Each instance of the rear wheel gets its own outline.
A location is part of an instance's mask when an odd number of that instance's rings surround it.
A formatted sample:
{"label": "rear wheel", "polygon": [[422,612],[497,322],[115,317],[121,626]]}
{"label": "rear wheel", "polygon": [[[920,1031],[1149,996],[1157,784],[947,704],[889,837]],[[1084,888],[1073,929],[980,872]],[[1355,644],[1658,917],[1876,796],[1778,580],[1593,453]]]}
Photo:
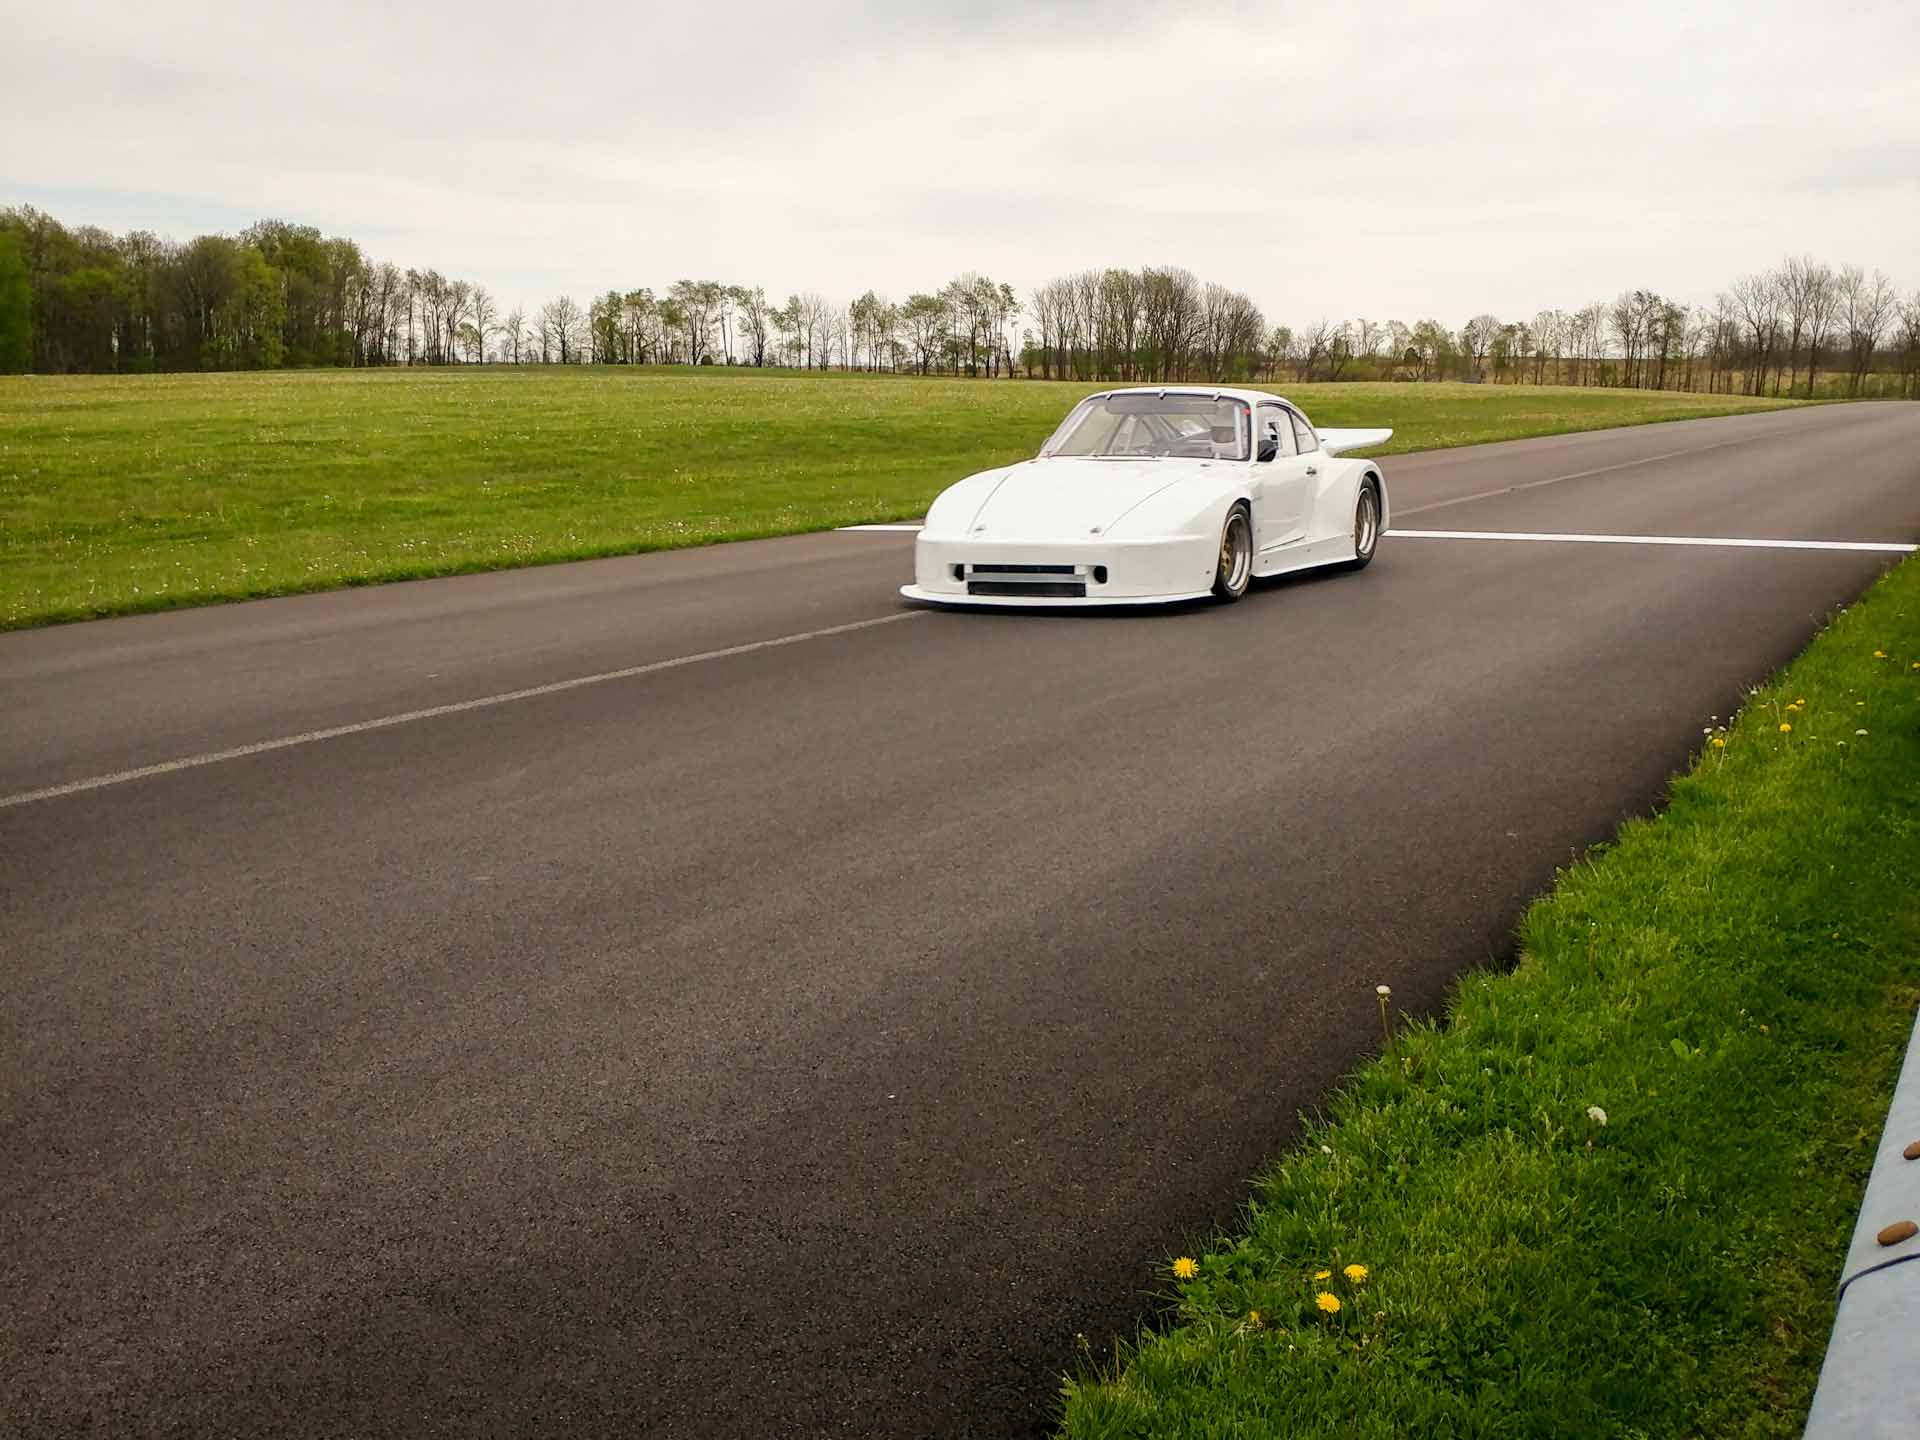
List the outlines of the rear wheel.
{"label": "rear wheel", "polygon": [[1236,505],[1228,514],[1223,527],[1212,593],[1222,601],[1233,602],[1246,592],[1251,576],[1252,560],[1251,528],[1248,513],[1244,507]]}
{"label": "rear wheel", "polygon": [[1381,509],[1378,489],[1373,479],[1369,478],[1362,481],[1357,497],[1353,528],[1355,556],[1347,568],[1357,570],[1365,568],[1370,562],[1376,550],[1380,532]]}

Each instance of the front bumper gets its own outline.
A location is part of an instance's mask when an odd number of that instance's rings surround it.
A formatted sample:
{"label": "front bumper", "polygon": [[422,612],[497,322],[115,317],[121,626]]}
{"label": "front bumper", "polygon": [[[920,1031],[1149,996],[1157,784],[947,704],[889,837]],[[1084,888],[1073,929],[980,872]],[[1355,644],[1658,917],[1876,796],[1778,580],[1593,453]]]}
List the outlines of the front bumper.
{"label": "front bumper", "polygon": [[908,599],[941,604],[1030,607],[1162,604],[1201,598],[1211,593],[1217,560],[1217,545],[1199,536],[1172,536],[1120,541],[1032,541],[920,539],[916,544],[916,582],[900,591]]}

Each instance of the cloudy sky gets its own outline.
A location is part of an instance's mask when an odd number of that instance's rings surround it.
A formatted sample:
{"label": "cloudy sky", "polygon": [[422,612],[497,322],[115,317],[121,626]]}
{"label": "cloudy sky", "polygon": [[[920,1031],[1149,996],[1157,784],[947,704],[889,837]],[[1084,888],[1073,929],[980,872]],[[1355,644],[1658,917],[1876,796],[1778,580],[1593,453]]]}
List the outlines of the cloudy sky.
{"label": "cloudy sky", "polygon": [[1275,319],[1517,316],[1645,286],[1696,301],[1793,251],[1884,269],[1905,289],[1920,285],[1920,13],[1914,0],[1563,3],[1183,4],[1033,0],[668,4],[582,0],[290,4],[0,0],[10,38],[0,69],[0,204],[32,203],[67,221],[188,236],[275,215],[357,238],[372,255],[485,283],[510,304],[700,277],[846,299],[870,287],[897,298],[974,269],[1026,291],[1055,275],[1094,265],[1180,264],[1246,291]]}

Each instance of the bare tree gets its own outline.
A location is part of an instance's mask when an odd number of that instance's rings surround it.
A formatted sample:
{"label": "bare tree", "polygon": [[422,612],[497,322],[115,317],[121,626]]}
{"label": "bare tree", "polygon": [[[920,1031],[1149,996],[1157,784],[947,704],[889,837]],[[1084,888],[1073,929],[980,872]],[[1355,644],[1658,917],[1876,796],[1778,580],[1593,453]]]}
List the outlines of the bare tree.
{"label": "bare tree", "polygon": [[1901,304],[1899,317],[1901,352],[1902,394],[1920,398],[1920,291],[1915,291]]}
{"label": "bare tree", "polygon": [[1176,368],[1185,365],[1190,344],[1199,322],[1199,285],[1190,271],[1176,267],[1143,269],[1142,323],[1147,348],[1158,361],[1161,381],[1172,379]]}
{"label": "bare tree", "polygon": [[1374,357],[1382,337],[1382,327],[1376,322],[1358,317],[1347,326],[1351,351],[1355,358],[1369,359]]}
{"label": "bare tree", "polygon": [[1124,380],[1137,379],[1145,297],[1144,279],[1140,274],[1126,268],[1109,268],[1102,273],[1099,290],[1101,343],[1107,354],[1110,373]]}
{"label": "bare tree", "polygon": [[1877,270],[1867,277],[1858,267],[1848,266],[1841,271],[1839,284],[1842,321],[1846,329],[1851,361],[1848,394],[1858,395],[1873,362],[1874,352],[1897,306],[1896,293],[1885,275]]}
{"label": "bare tree", "polygon": [[1080,379],[1093,379],[1107,373],[1113,362],[1111,356],[1103,353],[1103,337],[1101,331],[1101,295],[1104,271],[1087,269],[1070,278],[1071,311],[1074,340],[1073,353],[1078,357],[1075,370]]}
{"label": "bare tree", "polygon": [[471,339],[472,357],[475,361],[484,363],[486,342],[490,336],[498,332],[496,303],[484,286],[475,285],[472,289],[468,302],[468,328]]}
{"label": "bare tree", "polygon": [[584,312],[571,297],[564,295],[542,307],[541,313],[543,362],[552,351],[559,364],[565,365],[577,361],[585,318]]}
{"label": "bare tree", "polygon": [[813,292],[790,297],[789,304],[797,321],[797,338],[806,368],[829,369],[833,342],[832,320],[834,307],[822,296]]}
{"label": "bare tree", "polygon": [[444,346],[441,359],[446,363],[456,363],[459,359],[455,342],[469,322],[473,291],[473,287],[466,281],[449,281],[444,289]]}
{"label": "bare tree", "polygon": [[1560,379],[1557,364],[1566,321],[1564,313],[1556,309],[1538,311],[1532,323],[1534,346],[1534,380],[1536,384],[1544,382],[1546,364],[1550,354],[1555,362],[1555,381]]}
{"label": "bare tree", "polygon": [[1462,347],[1472,360],[1473,377],[1477,380],[1484,377],[1484,361],[1501,330],[1501,322],[1491,314],[1483,313],[1472,318],[1461,331]]}
{"label": "bare tree", "polygon": [[1039,287],[1033,292],[1032,311],[1038,330],[1038,354],[1043,378],[1054,379],[1054,366],[1062,355],[1064,347],[1064,334],[1070,302],[1065,281],[1056,279]]}
{"label": "bare tree", "polygon": [[1295,355],[1297,375],[1301,382],[1309,383],[1313,380],[1316,370],[1331,348],[1334,334],[1334,326],[1323,316],[1303,326],[1296,332]]}
{"label": "bare tree", "polygon": [[1745,329],[1749,348],[1746,393],[1756,395],[1761,394],[1761,382],[1771,359],[1778,332],[1781,313],[1781,296],[1776,277],[1770,274],[1754,274],[1737,280],[1730,291],[1733,305]]}
{"label": "bare tree", "polygon": [[[1797,385],[1800,344],[1806,332],[1821,271],[1825,269],[1809,257],[1787,257],[1777,273],[1777,283],[1781,293],[1787,330],[1788,394],[1792,395]],[[1778,389],[1776,372],[1776,394]]]}

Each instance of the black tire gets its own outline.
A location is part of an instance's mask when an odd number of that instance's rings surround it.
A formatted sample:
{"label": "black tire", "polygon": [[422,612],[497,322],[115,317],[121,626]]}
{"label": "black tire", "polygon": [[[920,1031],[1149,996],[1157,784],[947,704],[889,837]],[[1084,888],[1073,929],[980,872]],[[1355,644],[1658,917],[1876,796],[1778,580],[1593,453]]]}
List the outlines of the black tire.
{"label": "black tire", "polygon": [[1212,592],[1215,597],[1224,603],[1236,602],[1247,590],[1252,576],[1252,534],[1249,514],[1245,506],[1236,504],[1229,512],[1224,523]]}
{"label": "black tire", "polygon": [[1371,562],[1376,552],[1381,531],[1381,506],[1378,485],[1372,477],[1366,477],[1362,482],[1357,495],[1354,528],[1355,557],[1342,568],[1354,571],[1362,570]]}

